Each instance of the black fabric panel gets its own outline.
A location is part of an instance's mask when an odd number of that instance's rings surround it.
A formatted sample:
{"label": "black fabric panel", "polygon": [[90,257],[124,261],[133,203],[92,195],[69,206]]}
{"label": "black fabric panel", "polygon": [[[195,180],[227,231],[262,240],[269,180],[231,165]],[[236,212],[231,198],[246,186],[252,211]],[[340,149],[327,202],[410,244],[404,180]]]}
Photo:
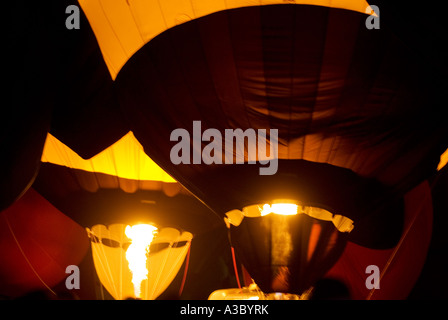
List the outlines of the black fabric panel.
{"label": "black fabric panel", "polygon": [[[152,40],[131,58],[118,75],[117,81],[122,109],[131,124],[132,129],[150,157],[184,186],[220,215],[245,203],[261,202],[259,190],[269,185],[274,177],[260,177],[254,165],[172,165],[169,152],[175,143],[170,141],[170,132],[182,127],[192,134],[193,120],[202,120],[202,130],[215,127],[223,134],[226,128],[279,129],[279,156],[282,160],[301,160],[325,163],[334,167],[348,169],[360,177],[376,181],[386,189],[369,194],[363,187],[365,203],[376,203],[372,208],[352,210],[363,201],[349,193],[338,201],[347,213],[357,211],[358,224],[361,220],[370,235],[385,228],[395,235],[401,231],[401,196],[434,172],[441,152],[447,147],[448,130],[442,109],[444,81],[414,52],[385,26],[378,30],[368,30],[365,26],[365,16],[351,11],[314,6],[284,5],[276,6],[243,8],[216,13],[172,28]],[[316,179],[314,186],[316,194],[337,177],[332,174]],[[330,206],[332,195],[321,191],[317,199],[321,206]],[[290,176],[299,175],[305,167],[298,161],[297,167],[286,165]],[[350,180],[339,180],[335,186],[346,191]],[[294,180],[285,173],[280,180],[287,184]],[[377,242],[366,235],[359,243]],[[288,161],[279,161],[279,173],[281,168]]]}
{"label": "black fabric panel", "polygon": [[47,10],[51,10],[51,5],[44,4],[31,10],[28,5],[19,1],[10,3],[5,7],[6,17],[3,51],[5,55],[2,65],[2,103],[0,117],[0,210],[6,208],[16,200],[29,188],[37,173],[44,143],[50,122],[51,111],[54,104],[53,89],[57,81],[58,69],[53,69],[52,64],[58,60],[53,41],[52,19],[47,20]]}
{"label": "black fabric panel", "polygon": [[[169,148],[157,146],[156,140],[168,141],[169,132],[178,127],[189,128],[193,120],[202,120],[204,129],[210,127],[222,130],[228,127],[278,128],[281,134],[279,155],[283,158],[300,158],[322,161],[349,168],[362,175],[375,178],[406,191],[435,167],[436,155],[443,149],[445,129],[441,125],[441,117],[435,116],[441,97],[435,93],[436,80],[429,79],[399,41],[385,31],[367,33],[363,20],[357,13],[311,6],[279,6],[269,6],[269,10],[265,8],[246,8],[218,13],[172,29],[153,40],[134,56],[120,74],[117,81],[124,91],[123,106],[139,139],[161,164],[170,167],[168,171],[177,171],[167,162]],[[341,56],[339,48],[346,46],[353,50],[343,52],[351,55],[350,63],[331,60],[334,51]],[[334,43],[334,38],[340,41],[346,29],[359,30],[355,38],[353,34],[337,47]],[[288,22],[300,31],[305,20],[310,27],[304,32],[291,33],[291,28],[280,27]],[[430,106],[434,112],[421,114],[423,99],[434,99]],[[326,99],[334,99],[322,117],[322,110],[315,111],[316,104],[319,108]],[[205,30],[214,30],[224,38],[224,44],[213,38]],[[320,135],[311,147],[305,144],[312,135]],[[323,26],[319,16],[328,17],[327,27]],[[330,143],[331,149],[324,154],[321,147]],[[280,20],[278,11],[292,17]],[[407,168],[396,162],[406,158]],[[416,84],[424,85],[425,90],[416,90]],[[250,20],[250,27],[237,27]],[[414,134],[418,122],[418,128],[428,127]],[[345,28],[337,27],[340,21],[344,21]],[[325,86],[334,87],[332,91],[324,90]],[[286,59],[288,52],[295,60]],[[418,144],[423,140],[427,141],[425,145]],[[401,52],[409,54],[404,59]],[[223,54],[218,56],[217,47]],[[138,82],[126,85],[127,81]],[[278,35],[272,40],[274,32]]]}
{"label": "black fabric panel", "polygon": [[55,136],[84,158],[89,158],[98,153],[116,141],[129,131],[119,108],[113,87],[113,82],[105,65],[95,37],[81,9],[81,29],[69,30],[65,27],[65,20],[68,16],[65,12],[67,5],[78,5],[77,1],[70,0],[62,1],[53,0],[34,6],[17,1],[8,4],[6,8],[8,26],[5,33],[5,51],[7,55],[4,65],[3,82],[6,86],[2,106],[0,140],[1,157],[0,182],[0,210],[6,207],[19,197],[32,183],[38,172],[41,155],[47,132],[51,131]]}
{"label": "black fabric panel", "polygon": [[[80,7],[75,1],[66,1],[54,7],[55,14],[58,18],[58,22],[55,26],[57,33],[53,40],[58,54],[60,74],[58,80],[58,86],[54,93],[57,98],[53,112],[50,132],[61,141],[85,159],[91,158],[115,142],[127,133],[129,129],[119,108],[113,81],[108,70],[94,34],[84,13],[80,8],[80,29],[69,30],[65,28],[65,19],[69,15],[64,13],[68,2],[73,2]],[[59,8],[57,13],[55,8]]]}

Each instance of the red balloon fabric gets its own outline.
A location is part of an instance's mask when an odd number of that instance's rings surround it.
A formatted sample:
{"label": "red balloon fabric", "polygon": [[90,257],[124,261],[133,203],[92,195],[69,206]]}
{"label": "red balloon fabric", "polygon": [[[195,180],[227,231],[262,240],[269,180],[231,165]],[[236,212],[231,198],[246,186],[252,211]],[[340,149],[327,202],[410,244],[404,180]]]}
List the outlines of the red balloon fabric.
{"label": "red balloon fabric", "polygon": [[83,259],[89,248],[89,241],[85,230],[80,226],[57,209],[31,187],[21,198],[8,208],[0,213],[0,250],[2,257],[0,264],[0,295],[9,298],[15,298],[36,291],[53,291],[50,289],[68,277],[71,273],[65,273],[68,265],[78,265]]}
{"label": "red balloon fabric", "polygon": [[[433,212],[431,192],[428,182],[424,181],[405,195],[405,218],[403,232],[400,240],[394,248],[383,250],[376,250],[363,247],[349,242],[344,252],[339,260],[327,274],[325,278],[331,278],[339,280],[345,284],[350,292],[351,299],[361,300],[367,299],[380,300],[391,300],[406,299],[414,286],[423,268],[431,239],[432,230]],[[371,275],[371,271],[366,273],[366,268],[370,265],[376,265],[379,269],[380,276],[379,281],[379,288],[367,289],[366,282],[367,278]]]}

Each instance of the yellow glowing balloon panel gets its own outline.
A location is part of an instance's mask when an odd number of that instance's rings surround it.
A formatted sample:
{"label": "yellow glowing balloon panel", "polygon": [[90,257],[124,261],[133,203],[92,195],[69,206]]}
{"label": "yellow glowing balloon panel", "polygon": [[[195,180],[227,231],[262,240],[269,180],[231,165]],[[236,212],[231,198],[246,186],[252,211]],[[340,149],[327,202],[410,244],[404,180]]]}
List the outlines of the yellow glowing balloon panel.
{"label": "yellow glowing balloon panel", "polygon": [[84,159],[48,132],[42,155],[41,161],[76,169],[92,172],[103,173],[128,179],[139,180],[158,181],[170,183],[175,183],[176,181],[164,171],[151,159],[145,153],[142,146],[135,137],[132,132],[129,132],[115,143],[90,159]]}
{"label": "yellow glowing balloon panel", "polygon": [[440,158],[440,162],[439,162],[437,170],[441,171],[440,170],[448,163],[448,148],[441,156]]}
{"label": "yellow glowing balloon panel", "polygon": [[113,79],[115,79],[118,73],[127,60],[146,43],[162,32],[175,26],[215,12],[242,7],[278,4],[303,4],[323,6],[345,9],[365,13],[369,5],[366,0],[239,0],[120,0],[80,0],[79,2],[95,34],[107,66]]}

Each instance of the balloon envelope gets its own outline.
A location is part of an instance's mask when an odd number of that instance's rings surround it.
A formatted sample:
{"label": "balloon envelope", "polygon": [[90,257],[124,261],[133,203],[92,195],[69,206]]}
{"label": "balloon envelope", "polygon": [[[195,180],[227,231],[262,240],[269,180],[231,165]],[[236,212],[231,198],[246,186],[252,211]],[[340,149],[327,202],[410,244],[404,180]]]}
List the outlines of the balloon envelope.
{"label": "balloon envelope", "polygon": [[23,196],[7,209],[0,213],[0,250],[2,254],[0,265],[0,294],[10,298],[16,298],[35,291],[48,292],[51,297],[56,295],[51,288],[63,281],[70,275],[66,273],[66,268],[71,265],[79,265],[87,252],[89,247],[88,237],[84,229],[57,209],[31,187]]}
{"label": "balloon envelope", "polygon": [[[358,214],[356,232],[369,234],[359,244],[380,248],[393,247],[400,237],[404,210],[397,210],[404,194],[430,175],[436,168],[447,131],[440,108],[443,79],[430,69],[386,27],[372,32],[365,27],[365,15],[354,11],[310,5],[273,5],[238,8],[217,12],[176,26],[161,33],[143,46],[127,61],[115,79],[123,111],[127,116],[134,134],[154,161],[222,217],[230,210],[265,201],[259,191],[266,187],[264,196],[275,187],[294,185],[306,172],[307,168],[327,165],[328,171],[314,180],[302,180],[304,187],[308,184],[322,207],[330,206],[337,189],[349,190],[355,181],[357,192],[339,200]],[[211,144],[201,134],[209,129],[216,129],[224,138],[226,129],[278,130],[278,172],[273,176],[259,176],[259,163],[249,165],[248,149],[244,143],[239,150],[228,149],[227,138],[221,141],[222,157],[229,150],[234,156],[243,151],[245,164],[193,163],[194,156],[203,156],[203,150]],[[170,153],[176,144],[170,136],[175,129],[183,129],[190,134],[189,163],[174,164]],[[343,170],[351,171],[357,178],[337,180]],[[194,136],[193,121],[201,121],[200,137]],[[370,193],[371,184],[379,184],[380,192]],[[334,207],[330,211],[350,216],[349,209],[339,213]],[[383,224],[384,217],[389,217],[391,224]],[[335,181],[332,189],[326,187],[330,181]]]}
{"label": "balloon envelope", "polygon": [[338,231],[331,222],[319,220],[304,214],[299,214],[290,216],[273,214],[267,216],[254,218],[244,218],[241,224],[237,227],[230,226],[230,239],[240,260],[251,276],[264,293],[279,292],[298,294],[302,294],[313,286],[316,281],[323,277],[338,259],[344,250],[347,240],[347,235]]}

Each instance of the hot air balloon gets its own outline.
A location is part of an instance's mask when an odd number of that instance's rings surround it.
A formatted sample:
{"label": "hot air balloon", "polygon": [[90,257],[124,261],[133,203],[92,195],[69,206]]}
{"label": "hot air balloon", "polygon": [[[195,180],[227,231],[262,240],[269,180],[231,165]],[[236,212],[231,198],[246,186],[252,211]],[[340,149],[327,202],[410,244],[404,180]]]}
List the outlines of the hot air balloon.
{"label": "hot air balloon", "polygon": [[5,299],[17,298],[37,292],[45,293],[48,298],[57,299],[61,297],[60,293],[53,288],[60,283],[64,283],[70,272],[66,272],[68,266],[77,266],[84,259],[89,247],[88,237],[84,229],[56,208],[31,187],[23,196],[7,209],[1,212],[0,231],[0,248],[2,256],[0,264],[0,295]]}
{"label": "hot air balloon", "polygon": [[41,167],[33,187],[58,207],[68,216],[83,226],[89,228],[97,224],[109,225],[115,223],[134,224],[138,222],[152,222],[160,226],[168,226],[175,227],[195,233],[199,233],[218,224],[219,220],[209,213],[209,209],[189,194],[183,187],[160,168],[145,154],[145,153],[131,131],[113,144],[90,159],[84,159],[49,133],[43,152]]}
{"label": "hot air balloon", "polygon": [[[190,247],[193,235],[188,232],[182,232],[173,228],[162,228],[148,243],[148,252],[142,252],[146,259],[143,265],[143,275],[139,282],[135,280],[135,275],[138,271],[131,266],[130,249],[131,245],[136,244],[136,239],[130,239],[129,229],[136,226],[129,227],[123,224],[113,224],[108,227],[101,225],[95,225],[89,232],[92,243],[93,258],[100,281],[115,299],[120,300],[133,298],[135,299],[154,300],[169,286],[183,264]],[[136,225],[137,229],[143,227],[157,230],[152,225]],[[145,235],[152,234],[143,229]]]}
{"label": "hot air balloon", "polygon": [[[336,3],[330,8],[325,3],[281,4],[275,1],[260,5],[242,1],[226,6],[219,4],[208,6],[197,3],[192,7],[169,2],[159,8],[152,2],[116,3],[105,8],[96,2],[86,1],[81,4],[96,36],[117,89],[121,107],[135,136],[152,159],[222,218],[229,212],[255,205],[273,204],[282,199],[290,199],[296,206],[317,208],[354,221],[354,227],[347,237],[349,241],[369,248],[384,249],[394,247],[402,236],[404,219],[403,196],[433,172],[447,143],[447,133],[441,109],[444,78],[421,60],[420,56],[384,25],[376,31],[365,27],[367,2],[358,1],[346,6]],[[272,160],[278,161],[274,175],[260,175],[261,158],[250,153],[249,130],[265,130],[265,149],[277,150],[277,155],[270,154]],[[173,161],[171,156],[179,136],[171,136],[178,129],[190,133],[186,140],[190,148],[181,148],[188,161]],[[247,251],[231,231],[231,240],[241,258]],[[239,130],[244,133],[243,140],[235,142],[236,136],[226,136],[226,130]],[[229,152],[234,160],[243,155],[243,163],[227,162],[225,158]],[[292,292],[305,290],[296,284],[289,287]],[[298,227],[291,231],[299,240],[301,232]],[[211,139],[209,130],[220,132]],[[121,24],[115,23],[119,11]]]}
{"label": "hot air balloon", "polygon": [[[294,242],[290,240],[294,235],[281,229],[290,225],[281,223],[265,232],[269,221],[259,222],[263,224],[265,233],[249,233],[247,226],[240,230],[232,230],[238,237],[246,236],[240,249],[244,250],[243,260],[243,279],[237,288],[215,290],[208,298],[212,300],[298,300],[303,299],[324,300],[343,299],[368,300],[375,299],[386,300],[405,299],[410,295],[424,267],[433,232],[433,216],[431,191],[434,187],[425,181],[407,193],[404,198],[405,206],[405,215],[404,230],[397,245],[390,249],[374,249],[361,246],[347,240],[349,232],[354,226],[351,221],[337,217],[333,218],[324,211],[317,210],[314,215],[322,220],[326,218],[337,228],[330,228],[326,225],[327,236],[333,230],[334,239],[340,238],[339,240],[330,242],[330,246],[324,242],[318,243],[319,238],[313,235]],[[230,213],[226,219],[229,225],[240,225],[242,220],[256,217],[271,211],[267,216],[283,220],[299,215],[311,222],[310,207],[306,213],[293,206],[283,208],[283,212],[290,215],[280,216],[281,207],[272,206],[265,208],[257,206],[250,208],[244,213],[236,211]],[[271,287],[284,290],[281,286],[291,285],[292,282],[284,281],[292,270],[306,272],[302,266],[312,267],[313,271],[308,277],[291,279],[308,289],[299,294],[287,294],[277,291],[273,293]],[[321,270],[326,265],[322,263],[313,266],[312,255],[319,250],[327,250],[326,255],[315,255],[325,259],[337,258],[337,262],[328,270]],[[378,268],[378,287],[369,282],[372,278],[370,268]],[[324,230],[320,225],[324,225],[323,221],[314,221],[311,233]],[[271,264],[270,259],[289,258],[289,262],[283,262],[283,266]],[[255,284],[251,274],[259,275],[264,272],[264,276],[259,276],[260,286]],[[312,262],[294,265],[293,258]],[[298,282],[301,280],[313,282],[312,286]],[[302,245],[301,249],[290,244],[297,243]],[[288,255],[293,249],[297,251],[295,255]],[[246,271],[245,267],[254,271],[250,274]],[[262,246],[273,246],[270,251]],[[302,224],[302,228],[307,228],[310,224]],[[248,226],[257,222],[248,221]],[[269,273],[277,275],[270,278]],[[275,273],[275,268],[282,269]],[[339,235],[336,230],[344,232]],[[320,272],[321,276],[315,276]]]}
{"label": "hot air balloon", "polygon": [[[211,214],[208,209],[192,196],[167,174],[156,165],[143,151],[141,146],[130,132],[100,153],[89,159],[85,160],[49,133],[43,150],[41,169],[33,186],[67,215],[86,228],[91,241],[93,262],[100,281],[109,294],[115,299],[121,300],[130,298],[155,299],[168,287],[184,263],[194,235],[216,227],[219,221]],[[142,293],[133,292],[130,264],[127,259],[129,250],[134,241],[125,231],[127,226],[131,227],[137,225],[153,226],[157,232],[153,239],[143,246],[143,254],[148,256],[147,261],[143,264],[148,271],[142,284]]]}
{"label": "hot air balloon", "polygon": [[[145,153],[182,185],[215,212],[221,221],[230,217],[226,214],[254,206],[272,206],[282,200],[301,208],[315,208],[353,221],[354,228],[342,237],[348,238],[338,263],[355,258],[367,264],[362,258],[370,254],[369,250],[401,248],[417,225],[409,222],[408,195],[425,195],[428,189],[419,185],[434,173],[441,153],[447,148],[447,128],[442,112],[446,61],[437,41],[441,30],[424,34],[440,21],[419,16],[413,32],[405,30],[411,23],[402,23],[411,9],[381,3],[381,20],[381,29],[369,30],[365,28],[367,2],[363,1],[325,3],[320,1],[282,1],[254,2],[237,0],[232,2],[180,1],[117,1],[109,3],[86,1],[79,2],[87,17],[82,16],[82,29],[77,33],[57,34],[59,41],[48,41],[49,48],[63,43],[69,47],[57,59],[64,61],[50,73],[41,72],[54,86],[45,81],[35,81],[37,91],[48,93],[50,88],[60,92],[54,104],[50,133],[84,159],[92,158],[131,131]],[[104,218],[114,220],[124,211],[116,205],[153,204],[154,198],[148,199],[147,183],[130,181],[123,177],[96,172],[65,164],[50,163],[43,162],[34,187],[64,213],[90,226]],[[216,129],[224,138],[226,130],[266,130],[265,141],[278,146],[278,170],[273,176],[259,176],[263,158],[251,158],[249,144],[239,144],[240,150],[226,147],[227,139],[222,139],[221,149],[204,134]],[[21,183],[12,196],[2,195],[3,207],[7,206],[28,188],[35,174],[49,119],[47,110],[34,109],[44,121],[30,121],[39,128],[38,142],[28,143],[38,151],[24,162],[17,152],[6,158],[15,170],[2,183]],[[302,212],[294,216],[282,217],[271,214],[257,218],[245,216],[239,226],[230,226],[231,241],[239,258],[247,249],[246,244],[237,240],[250,219],[300,219],[312,221],[311,225],[325,225],[337,230],[333,220],[321,220]],[[171,139],[171,133],[178,128],[190,133],[190,164],[174,164],[169,156],[177,142]],[[365,286],[363,277],[354,281],[347,269],[342,268],[342,275],[352,287]],[[236,159],[242,154],[246,164],[224,164],[226,151]],[[53,9],[48,3],[39,15],[54,23]],[[257,276],[257,282],[273,283],[275,272],[268,276]],[[194,139],[194,121],[202,123],[198,138]],[[11,142],[15,139],[6,139],[10,146],[9,150],[27,150]],[[419,262],[427,250],[425,239],[419,249]],[[288,290],[302,290],[291,277]],[[157,195],[164,183],[150,183]],[[365,272],[363,265],[350,271],[351,275]],[[304,234],[303,229],[290,232],[297,239]],[[207,213],[200,216],[215,223],[216,218]],[[41,54],[37,60],[44,58],[51,66],[52,58]],[[355,297],[366,298],[366,293],[359,289]],[[250,232],[254,238],[261,229],[257,226]],[[161,197],[167,204],[171,198],[162,192]],[[222,164],[210,163],[222,155]],[[313,237],[303,238],[310,248]],[[221,155],[212,154],[209,150],[221,150]],[[375,298],[381,291],[377,290],[369,296]],[[101,203],[102,211],[92,203]],[[271,224],[270,234],[278,225]],[[430,224],[426,215],[424,227]],[[30,63],[37,69],[42,65]],[[413,277],[418,273],[418,262]],[[42,32],[50,37],[56,34]]]}
{"label": "hot air balloon", "polygon": [[[231,241],[238,250],[241,262],[252,277],[263,292],[279,292],[303,294],[318,280],[323,277],[333,264],[337,261],[344,250],[347,240],[347,234],[353,227],[353,222],[342,217],[333,218],[331,213],[324,210],[311,207],[300,207],[296,204],[282,202],[262,206],[256,205],[247,207],[240,213],[242,221],[229,229]],[[230,220],[236,220],[233,216],[239,214],[234,211]]]}

